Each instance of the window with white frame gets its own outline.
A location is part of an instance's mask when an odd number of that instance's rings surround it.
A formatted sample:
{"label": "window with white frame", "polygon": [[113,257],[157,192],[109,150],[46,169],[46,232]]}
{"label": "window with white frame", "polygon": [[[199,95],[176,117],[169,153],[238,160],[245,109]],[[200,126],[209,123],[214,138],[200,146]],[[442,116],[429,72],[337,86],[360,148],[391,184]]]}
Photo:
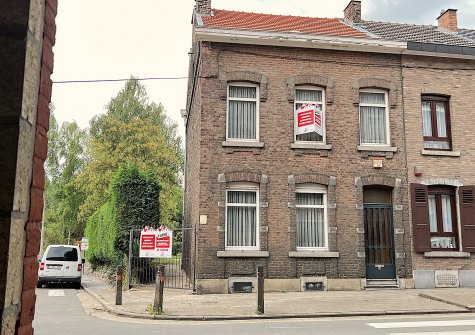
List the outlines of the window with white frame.
{"label": "window with white frame", "polygon": [[225,237],[227,250],[259,250],[259,244],[258,231],[259,223],[259,209],[258,205],[259,201],[259,193],[257,188],[250,185],[236,185],[226,191],[226,230]]}
{"label": "window with white frame", "polygon": [[295,199],[296,215],[296,244],[297,250],[328,250],[327,233],[327,212],[326,187],[321,185],[307,184],[303,184],[296,189]]}
{"label": "window with white frame", "polygon": [[360,95],[359,111],[360,117],[360,145],[389,145],[389,120],[387,104],[387,92],[374,90],[361,90]]}
{"label": "window with white frame", "polygon": [[228,85],[227,104],[227,140],[257,141],[259,137],[259,127],[258,98],[259,94],[257,85],[233,83],[232,85]]}
{"label": "window with white frame", "polygon": [[308,142],[325,143],[325,120],[324,97],[324,90],[320,88],[312,87],[298,87],[295,91],[294,110],[296,110],[305,104],[318,105],[322,112],[322,133],[321,135],[315,132],[304,134],[298,135],[294,133],[294,142]]}

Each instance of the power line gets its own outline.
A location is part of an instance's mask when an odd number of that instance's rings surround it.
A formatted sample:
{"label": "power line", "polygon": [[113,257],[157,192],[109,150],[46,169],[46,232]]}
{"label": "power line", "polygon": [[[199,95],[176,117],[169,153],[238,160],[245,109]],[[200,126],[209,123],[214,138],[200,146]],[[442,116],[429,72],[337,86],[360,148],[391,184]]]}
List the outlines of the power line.
{"label": "power line", "polygon": [[101,79],[79,80],[69,80],[53,81],[53,84],[65,84],[86,83],[91,83],[112,82],[122,82],[131,80],[140,81],[161,80],[177,80],[188,79],[188,77],[146,77],[144,78],[131,78],[109,79]]}

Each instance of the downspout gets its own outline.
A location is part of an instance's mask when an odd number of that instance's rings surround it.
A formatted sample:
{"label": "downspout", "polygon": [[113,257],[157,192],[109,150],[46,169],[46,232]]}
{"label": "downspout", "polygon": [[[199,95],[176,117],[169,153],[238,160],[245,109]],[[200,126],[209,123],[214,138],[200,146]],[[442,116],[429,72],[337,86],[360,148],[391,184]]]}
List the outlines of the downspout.
{"label": "downspout", "polygon": [[[406,185],[409,185],[409,179],[408,164],[407,141],[406,134],[407,136],[406,129],[405,109],[404,98],[404,89],[403,62],[403,52],[406,50],[402,50],[400,54],[400,67],[399,65],[400,72],[401,94],[402,113],[403,123],[402,121],[403,127],[403,135],[404,157],[405,175],[406,181]],[[404,260],[405,272],[404,274],[407,278],[407,257],[405,257]],[[406,252],[406,245],[405,241],[406,239],[404,235],[403,240],[403,248],[405,254]],[[405,195],[408,202],[410,196],[408,190],[406,190]],[[411,256],[411,263],[412,261],[412,247],[410,247],[409,252]],[[411,268],[412,271],[412,265]],[[404,221],[404,216],[403,219]]]}

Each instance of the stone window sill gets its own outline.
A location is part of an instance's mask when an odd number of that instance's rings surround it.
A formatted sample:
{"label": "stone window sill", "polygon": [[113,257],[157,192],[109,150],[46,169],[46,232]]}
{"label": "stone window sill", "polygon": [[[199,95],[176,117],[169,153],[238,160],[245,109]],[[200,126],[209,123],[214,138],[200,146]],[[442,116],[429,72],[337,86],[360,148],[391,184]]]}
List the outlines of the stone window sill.
{"label": "stone window sill", "polygon": [[321,251],[290,251],[289,253],[289,257],[296,258],[339,258],[339,252]]}
{"label": "stone window sill", "polygon": [[268,251],[264,251],[244,250],[230,250],[228,251],[218,251],[217,253],[217,257],[234,257],[239,258],[244,257],[265,258],[269,257],[269,253]]}
{"label": "stone window sill", "polygon": [[434,150],[428,150],[422,149],[421,151],[421,155],[434,156],[443,156],[456,157],[460,157],[460,152],[458,151],[452,151]]}
{"label": "stone window sill", "polygon": [[332,146],[333,145],[329,145],[321,143],[311,143],[293,142],[295,143],[291,143],[291,148],[294,149],[307,149],[326,150],[331,150]]}
{"label": "stone window sill", "polygon": [[431,252],[426,252],[424,253],[424,257],[431,258],[470,258],[470,254],[469,252],[449,251],[429,251]]}
{"label": "stone window sill", "polygon": [[234,141],[223,141],[222,144],[223,147],[247,147],[258,148],[262,148],[264,147],[264,143],[262,142]]}
{"label": "stone window sill", "polygon": [[397,152],[397,147],[385,146],[379,146],[363,145],[359,145],[361,146],[357,146],[358,151],[364,151],[383,152]]}

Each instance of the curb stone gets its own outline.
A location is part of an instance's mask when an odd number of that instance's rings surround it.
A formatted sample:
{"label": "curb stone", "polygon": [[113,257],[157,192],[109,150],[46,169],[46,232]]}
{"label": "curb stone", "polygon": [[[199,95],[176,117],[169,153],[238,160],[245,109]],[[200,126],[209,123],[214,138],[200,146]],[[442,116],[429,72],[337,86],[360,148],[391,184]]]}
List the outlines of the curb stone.
{"label": "curb stone", "polygon": [[429,299],[436,300],[459,307],[464,308],[464,310],[391,310],[377,312],[373,311],[359,312],[336,312],[305,314],[291,314],[257,315],[217,316],[188,316],[166,315],[160,315],[140,314],[131,312],[121,311],[113,307],[103,298],[82,284],[82,288],[93,297],[104,307],[105,311],[113,315],[137,319],[160,320],[191,321],[213,321],[236,320],[281,319],[314,318],[328,318],[364,316],[377,316],[400,315],[444,314],[456,314],[475,312],[475,306],[463,306],[427,295],[421,293],[420,296]]}
{"label": "curb stone", "polygon": [[473,312],[474,310],[474,306],[466,306],[462,304],[458,303],[445,299],[429,295],[430,294],[420,293],[419,292],[419,296],[424,298],[437,301],[451,305],[463,308],[469,311]]}

